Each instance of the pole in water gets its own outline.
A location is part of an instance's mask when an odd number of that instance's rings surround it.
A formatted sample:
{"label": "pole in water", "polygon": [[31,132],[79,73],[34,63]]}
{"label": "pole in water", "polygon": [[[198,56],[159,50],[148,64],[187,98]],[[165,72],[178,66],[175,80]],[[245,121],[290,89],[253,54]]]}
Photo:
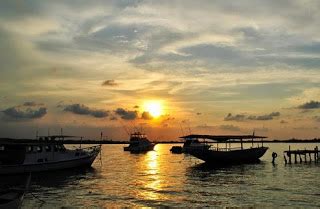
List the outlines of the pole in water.
{"label": "pole in water", "polygon": [[285,165],[286,163],[287,165],[287,159],[284,154]]}
{"label": "pole in water", "polygon": [[275,159],[277,158],[277,154],[278,153],[274,152],[272,154],[272,164],[275,164]]}

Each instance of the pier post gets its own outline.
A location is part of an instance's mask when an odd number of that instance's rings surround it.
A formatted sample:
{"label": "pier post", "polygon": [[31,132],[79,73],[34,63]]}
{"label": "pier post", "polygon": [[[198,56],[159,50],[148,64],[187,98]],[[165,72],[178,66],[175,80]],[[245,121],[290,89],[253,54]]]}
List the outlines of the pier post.
{"label": "pier post", "polygon": [[307,161],[307,156],[305,152],[304,154],[305,164]]}
{"label": "pier post", "polygon": [[309,157],[310,163],[312,161],[311,154],[309,151]]}
{"label": "pier post", "polygon": [[297,162],[297,154],[294,154],[295,160],[295,165]]}
{"label": "pier post", "polygon": [[284,154],[284,158],[285,164],[287,164],[287,160]]}
{"label": "pier post", "polygon": [[301,154],[299,154],[300,162],[301,163],[302,163],[302,159]]}
{"label": "pier post", "polygon": [[290,165],[292,161],[291,160],[291,152],[289,153],[287,153],[289,158],[289,163]]}

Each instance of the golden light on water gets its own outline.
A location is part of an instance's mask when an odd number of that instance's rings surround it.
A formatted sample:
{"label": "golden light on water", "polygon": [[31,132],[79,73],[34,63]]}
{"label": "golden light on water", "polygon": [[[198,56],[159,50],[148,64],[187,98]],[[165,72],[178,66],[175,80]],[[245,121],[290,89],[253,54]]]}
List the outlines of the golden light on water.
{"label": "golden light on water", "polygon": [[144,199],[153,200],[160,199],[163,197],[157,192],[160,191],[162,187],[161,181],[159,177],[160,167],[159,169],[158,158],[158,153],[155,151],[151,151],[146,154],[145,163],[145,170],[148,180],[146,184],[144,185],[145,189],[145,190],[141,192],[141,196],[142,195]]}
{"label": "golden light on water", "polygon": [[163,105],[161,101],[157,101],[153,100],[155,101],[146,101],[144,104],[144,110],[149,113],[152,117],[157,118],[163,114]]}

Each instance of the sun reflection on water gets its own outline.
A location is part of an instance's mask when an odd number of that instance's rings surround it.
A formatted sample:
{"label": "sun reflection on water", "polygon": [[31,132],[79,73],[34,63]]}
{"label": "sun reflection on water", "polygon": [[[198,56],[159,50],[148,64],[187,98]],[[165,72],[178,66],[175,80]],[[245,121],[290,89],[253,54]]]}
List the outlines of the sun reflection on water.
{"label": "sun reflection on water", "polygon": [[161,198],[161,196],[158,191],[161,191],[162,185],[161,180],[159,176],[160,168],[159,164],[159,160],[157,151],[151,151],[147,153],[146,152],[145,160],[141,162],[146,164],[145,165],[145,170],[144,175],[145,173],[144,185],[142,191],[140,191],[140,195],[141,195],[143,199],[150,200],[157,200]]}

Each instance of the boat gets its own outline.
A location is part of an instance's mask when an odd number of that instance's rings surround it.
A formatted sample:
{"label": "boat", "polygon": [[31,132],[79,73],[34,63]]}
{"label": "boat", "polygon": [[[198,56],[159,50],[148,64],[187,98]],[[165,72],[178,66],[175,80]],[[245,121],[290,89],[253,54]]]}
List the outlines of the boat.
{"label": "boat", "polygon": [[[204,161],[209,164],[216,165],[239,164],[250,163],[254,163],[259,162],[261,157],[264,155],[268,148],[268,147],[263,146],[263,139],[268,137],[263,136],[247,135],[201,135],[193,134],[189,135],[180,137],[186,140],[202,139],[206,140],[207,139],[212,140],[217,142],[217,146],[215,147],[209,145],[195,148],[190,148],[185,150],[185,152],[195,157]],[[245,140],[249,138],[252,142],[252,146],[249,148],[243,148],[243,140]],[[237,148],[231,148],[231,141],[240,142],[241,147]],[[255,148],[253,139],[261,139],[261,147],[259,144]],[[219,143],[225,142],[225,148],[219,148]]]}
{"label": "boat", "polygon": [[37,140],[19,141],[18,139],[14,140],[4,140],[0,141],[0,174],[13,174],[35,172],[49,171],[79,167],[89,167],[93,162],[101,150],[101,145],[98,145],[85,148],[80,147],[75,149],[67,149],[64,145],[63,139],[67,137],[73,137],[71,136],[59,136],[41,137]]}
{"label": "boat", "polygon": [[185,138],[185,142],[184,142],[183,146],[173,146],[170,150],[171,152],[175,154],[188,153],[189,150],[194,149],[206,149],[210,147],[210,145],[208,145],[199,141],[197,138]]}
{"label": "boat", "polygon": [[12,209],[21,208],[22,202],[25,195],[25,194],[29,189],[31,178],[31,172],[28,176],[24,186],[24,188],[19,188],[15,187],[13,188],[9,188],[5,190],[0,190],[0,209],[8,209],[8,208]]}
{"label": "boat", "polygon": [[145,134],[144,134],[140,132],[135,132],[131,134],[130,133],[130,137],[129,146],[125,147],[124,146],[124,151],[129,151],[133,153],[137,153],[150,151],[154,150],[155,143],[150,142]]}

